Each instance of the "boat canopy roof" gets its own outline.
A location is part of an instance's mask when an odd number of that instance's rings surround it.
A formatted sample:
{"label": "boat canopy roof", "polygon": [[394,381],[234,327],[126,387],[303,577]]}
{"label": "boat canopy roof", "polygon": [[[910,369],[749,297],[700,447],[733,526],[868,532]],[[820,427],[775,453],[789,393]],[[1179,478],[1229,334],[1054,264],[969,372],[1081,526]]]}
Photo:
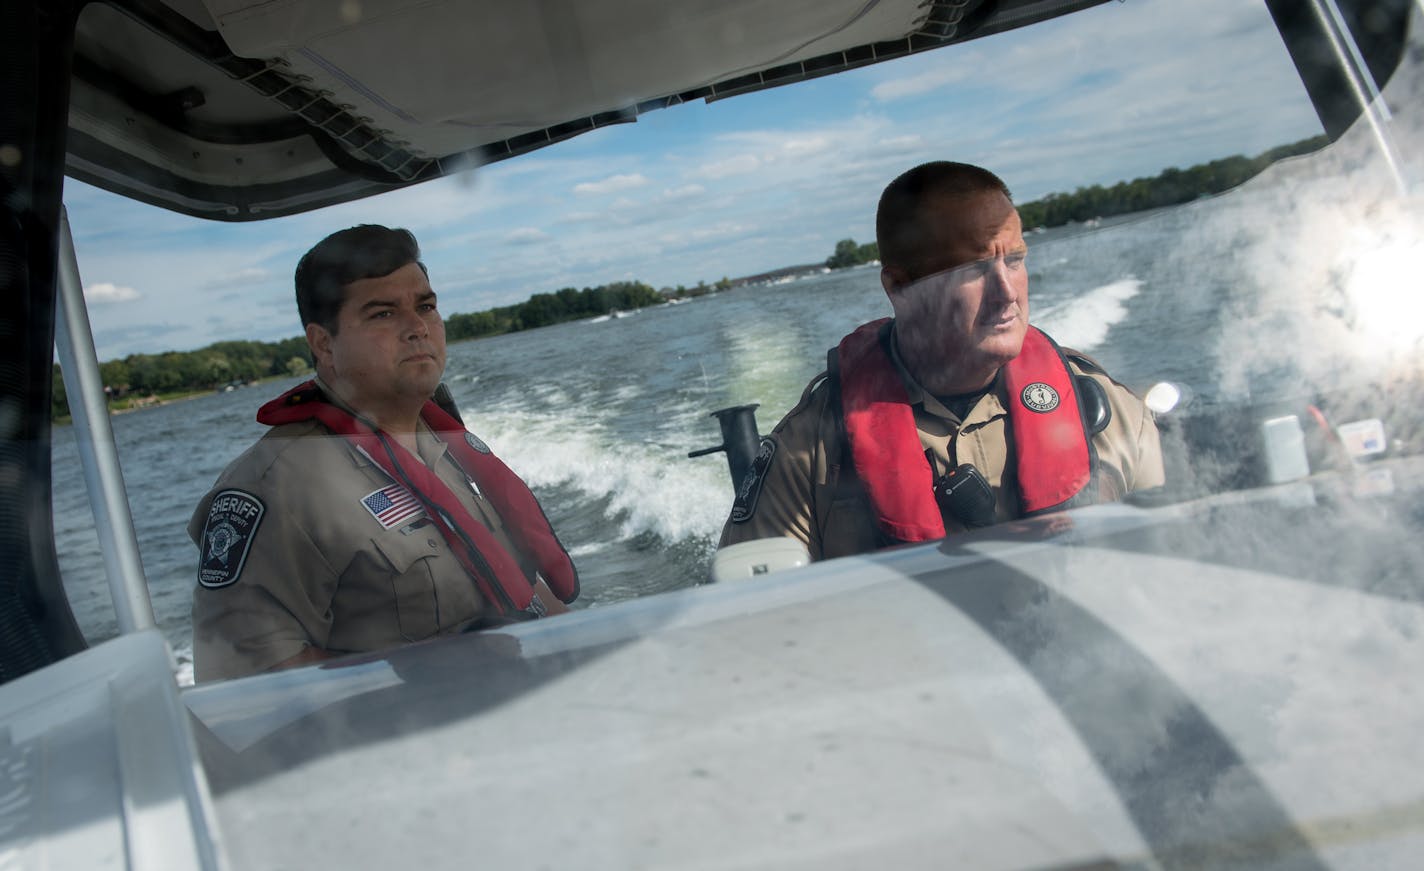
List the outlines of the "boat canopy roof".
{"label": "boat canopy roof", "polygon": [[86,5],[78,21],[71,86],[66,174],[111,191],[186,214],[226,221],[245,221],[298,213],[477,167],[681,102],[722,99],[979,38],[1101,4],[1107,0],[809,0],[601,0],[587,3],[564,0],[302,0],[111,0]]}

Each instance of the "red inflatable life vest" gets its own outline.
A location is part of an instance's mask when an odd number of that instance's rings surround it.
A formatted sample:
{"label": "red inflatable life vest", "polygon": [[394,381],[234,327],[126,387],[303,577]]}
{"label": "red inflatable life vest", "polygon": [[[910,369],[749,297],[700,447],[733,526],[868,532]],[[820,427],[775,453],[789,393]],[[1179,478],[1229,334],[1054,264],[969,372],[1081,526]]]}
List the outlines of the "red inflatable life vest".
{"label": "red inflatable life vest", "polygon": [[[889,318],[862,325],[839,342],[837,363],[843,424],[857,475],[865,488],[882,533],[901,543],[934,540],[946,535],[940,508],[933,495],[933,472],[924,455],[903,381],[883,344]],[[1025,516],[1061,508],[1086,488],[1092,479],[1093,453],[1080,409],[1074,377],[1056,343],[1039,329],[1029,326],[1020,354],[1001,369],[1009,397],[1008,423],[1012,432],[1020,502]]]}
{"label": "red inflatable life vest", "polygon": [[[528,609],[533,599],[533,587],[516,560],[481,522],[472,516],[451,490],[427,465],[388,435],[328,401],[314,381],[307,381],[259,408],[257,421],[272,426],[314,419],[363,450],[368,457],[415,496],[487,601],[509,612]],[[564,602],[574,601],[579,591],[577,572],[528,486],[476,439],[473,445],[464,426],[433,402],[428,400],[420,416],[446,445],[459,465],[499,513],[512,540],[531,555],[551,590]]]}

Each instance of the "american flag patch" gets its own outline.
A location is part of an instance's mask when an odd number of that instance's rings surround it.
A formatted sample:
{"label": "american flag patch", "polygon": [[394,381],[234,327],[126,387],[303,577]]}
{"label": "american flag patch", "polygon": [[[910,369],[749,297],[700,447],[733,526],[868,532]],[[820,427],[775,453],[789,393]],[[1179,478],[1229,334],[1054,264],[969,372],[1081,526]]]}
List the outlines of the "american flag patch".
{"label": "american flag patch", "polygon": [[425,514],[424,509],[417,498],[407,489],[401,485],[393,483],[362,498],[361,503],[378,521],[384,529],[390,529],[407,521]]}

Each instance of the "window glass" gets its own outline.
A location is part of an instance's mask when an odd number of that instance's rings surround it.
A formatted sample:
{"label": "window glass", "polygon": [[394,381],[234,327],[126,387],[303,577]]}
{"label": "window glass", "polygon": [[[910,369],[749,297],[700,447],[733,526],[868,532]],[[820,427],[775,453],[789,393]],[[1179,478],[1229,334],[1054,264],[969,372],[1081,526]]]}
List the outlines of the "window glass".
{"label": "window glass", "polygon": [[[224,467],[263,434],[255,408],[311,375],[291,288],[298,257],[326,233],[366,221],[410,228],[419,238],[451,340],[445,377],[469,427],[532,486],[582,573],[585,608],[702,583],[736,491],[721,457],[686,457],[721,440],[710,411],[755,402],[762,434],[792,408],[838,341],[859,324],[890,315],[873,240],[876,200],[889,179],[924,160],[951,159],[985,165],[1006,181],[1023,216],[1032,322],[1143,396],[1153,388],[1167,450],[1168,501],[1258,484],[1300,456],[1319,470],[1353,449],[1359,461],[1417,446],[1417,414],[1386,397],[1417,376],[1420,310],[1405,288],[1419,269],[1418,154],[1417,79],[1399,79],[1384,90],[1393,117],[1379,130],[1362,121],[1331,147],[1264,4],[1149,2],[1109,5],[1051,23],[712,104],[680,105],[457,176],[294,217],[230,226],[181,217],[68,180],[65,195],[156,617],[189,670],[197,549],[185,531],[193,508]],[[92,640],[114,633],[71,429],[61,420],[55,432],[55,523],[61,566],[79,621]]]}

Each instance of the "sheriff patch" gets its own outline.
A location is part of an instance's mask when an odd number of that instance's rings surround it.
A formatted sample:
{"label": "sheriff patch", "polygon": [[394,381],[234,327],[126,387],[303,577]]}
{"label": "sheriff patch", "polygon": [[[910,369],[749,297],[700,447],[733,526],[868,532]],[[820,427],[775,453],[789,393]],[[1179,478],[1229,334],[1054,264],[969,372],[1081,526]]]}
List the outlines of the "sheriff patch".
{"label": "sheriff patch", "polygon": [[766,437],[761,440],[758,452],[739,486],[730,517],[733,523],[742,523],[750,519],[754,514],[767,471],[771,463],[777,448],[777,443],[770,437]]}
{"label": "sheriff patch", "polygon": [[223,490],[213,497],[201,537],[202,552],[197,579],[202,587],[212,589],[224,587],[238,580],[265,509],[261,500],[251,494],[238,490]]}
{"label": "sheriff patch", "polygon": [[1041,413],[1049,413],[1058,407],[1060,400],[1057,391],[1051,386],[1042,382],[1034,382],[1024,388],[1021,395],[1021,399],[1025,407],[1033,411]]}

